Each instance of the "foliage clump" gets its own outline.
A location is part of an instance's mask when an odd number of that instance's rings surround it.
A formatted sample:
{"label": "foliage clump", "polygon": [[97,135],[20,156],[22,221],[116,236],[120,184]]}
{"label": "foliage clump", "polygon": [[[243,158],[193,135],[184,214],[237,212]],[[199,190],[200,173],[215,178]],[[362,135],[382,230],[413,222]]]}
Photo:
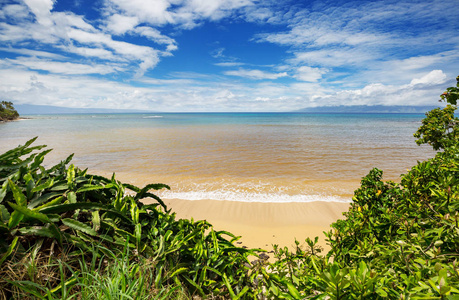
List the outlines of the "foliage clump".
{"label": "foliage clump", "polygon": [[307,239],[309,251],[298,249],[292,253],[286,249],[276,250],[277,262],[269,266],[273,273],[281,276],[267,275],[271,280],[269,287],[272,297],[320,299],[459,299],[459,133],[459,123],[453,112],[457,109],[459,78],[458,85],[447,89],[440,98],[447,103],[445,109],[437,108],[427,114],[415,136],[418,144],[428,143],[436,150],[444,150],[437,153],[434,158],[419,163],[401,177],[401,183],[387,182],[382,180],[383,172],[376,168],[372,170],[362,179],[360,188],[356,190],[349,211],[343,214],[345,218],[332,224],[331,229],[326,235],[331,249],[325,256],[316,255],[313,250],[315,245],[311,240]]}
{"label": "foliage clump", "polygon": [[0,104],[0,121],[9,121],[14,120],[19,118],[19,114],[18,113],[13,106],[13,103],[8,101],[1,101]]}
{"label": "foliage clump", "polygon": [[[163,184],[150,184],[142,188],[119,182],[114,175],[110,178],[90,174],[69,164],[73,156],[48,169],[42,166],[45,155],[51,150],[40,151],[46,146],[31,146],[36,137],[25,144],[0,155],[0,299],[21,298],[24,290],[36,296],[44,292],[54,297],[61,297],[69,291],[77,292],[82,290],[81,282],[87,282],[88,273],[82,274],[86,262],[90,262],[89,270],[99,270],[96,274],[108,272],[110,264],[134,265],[131,275],[136,278],[150,278],[146,288],[156,291],[172,285],[174,292],[178,286],[189,295],[224,297],[234,294],[249,295],[255,290],[252,286],[255,274],[250,271],[248,256],[257,254],[252,250],[234,246],[237,237],[226,231],[215,231],[207,221],[176,220],[174,213],[170,212],[161,199],[149,191],[170,188]],[[154,204],[144,204],[141,200],[147,198],[154,200]],[[125,286],[125,277],[117,288]],[[120,262],[115,261],[120,256],[126,259]],[[148,271],[141,266],[150,265]]]}

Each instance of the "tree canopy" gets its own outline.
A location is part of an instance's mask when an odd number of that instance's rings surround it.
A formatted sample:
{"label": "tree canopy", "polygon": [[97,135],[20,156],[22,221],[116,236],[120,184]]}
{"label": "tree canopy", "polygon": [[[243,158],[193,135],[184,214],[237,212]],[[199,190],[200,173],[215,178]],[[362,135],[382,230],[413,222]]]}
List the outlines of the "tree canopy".
{"label": "tree canopy", "polygon": [[18,118],[19,118],[19,114],[15,109],[13,106],[13,103],[8,101],[1,101],[0,104],[0,121],[7,121],[14,120]]}

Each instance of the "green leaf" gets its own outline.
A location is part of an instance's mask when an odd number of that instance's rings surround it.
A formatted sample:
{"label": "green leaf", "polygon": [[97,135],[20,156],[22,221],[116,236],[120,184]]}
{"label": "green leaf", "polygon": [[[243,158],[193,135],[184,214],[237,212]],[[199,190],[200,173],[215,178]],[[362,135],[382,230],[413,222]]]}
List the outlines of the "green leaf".
{"label": "green leaf", "polygon": [[52,213],[63,213],[69,211],[73,211],[79,209],[97,209],[104,208],[107,206],[105,205],[100,203],[92,202],[78,202],[80,203],[61,204],[48,207],[44,207],[46,208],[40,210],[40,212],[47,214]]}
{"label": "green leaf", "polygon": [[52,193],[48,193],[44,194],[38,198],[33,200],[29,203],[27,207],[31,209],[33,209],[39,205],[55,197],[61,196],[63,194],[59,192],[50,192]]}
{"label": "green leaf", "polygon": [[69,186],[73,186],[74,182],[73,182],[75,178],[75,167],[72,163],[68,168],[67,171],[67,183]]}
{"label": "green leaf", "polygon": [[24,216],[23,214],[16,210],[14,210],[10,217],[8,224],[8,227],[10,230],[18,225],[23,218]]}
{"label": "green leaf", "polygon": [[292,283],[288,282],[286,282],[287,287],[290,295],[294,297],[296,299],[301,299],[301,296],[297,289],[294,287]]}
{"label": "green leaf", "polygon": [[172,278],[178,275],[187,271],[188,271],[188,268],[184,267],[180,268],[176,270],[170,275],[169,274],[169,278]]}
{"label": "green leaf", "polygon": [[20,191],[16,184],[15,184],[9,179],[8,178],[9,185],[17,204],[25,207],[27,204],[27,199],[25,195]]}
{"label": "green leaf", "polygon": [[64,198],[65,197],[61,196],[48,202],[38,207],[32,209],[35,211],[39,211],[47,207],[48,207],[60,204],[63,200]]}
{"label": "green leaf", "polygon": [[75,193],[73,192],[69,192],[67,196],[67,200],[68,199],[70,203],[77,203],[77,198]]}
{"label": "green leaf", "polygon": [[48,217],[45,214],[31,210],[24,206],[20,206],[16,204],[9,202],[8,203],[14,210],[19,212],[28,217],[39,220],[45,223],[49,223],[50,221]]}
{"label": "green leaf", "polygon": [[107,189],[112,187],[115,185],[111,184],[108,184],[104,186],[97,185],[93,185],[87,184],[89,185],[82,185],[84,186],[80,188],[75,192],[78,193],[90,191],[103,189]]}
{"label": "green leaf", "polygon": [[54,182],[54,180],[55,179],[51,178],[44,183],[40,185],[36,186],[32,189],[32,192],[37,192],[42,191],[49,188],[53,186]]}
{"label": "green leaf", "polygon": [[97,231],[100,229],[100,218],[99,211],[93,211],[92,214],[92,220],[93,228],[96,232]]}
{"label": "green leaf", "polygon": [[35,235],[52,238],[55,238],[55,232],[49,228],[43,227],[23,227],[18,230],[24,235]]}
{"label": "green leaf", "polygon": [[97,236],[97,232],[89,226],[88,225],[76,220],[68,218],[64,218],[66,219],[62,219],[63,224],[64,224],[73,229],[78,230],[93,236]]}
{"label": "green leaf", "polygon": [[2,203],[4,198],[5,198],[6,194],[7,190],[6,192],[7,182],[5,182],[2,186],[2,188],[0,190],[0,203]]}
{"label": "green leaf", "polygon": [[0,259],[0,267],[6,259],[14,250],[17,244],[18,239],[17,235],[13,240],[9,247],[8,248],[6,252]]}
{"label": "green leaf", "polygon": [[10,213],[8,211],[5,206],[0,204],[0,216],[3,222],[7,222],[8,221],[10,217]]}

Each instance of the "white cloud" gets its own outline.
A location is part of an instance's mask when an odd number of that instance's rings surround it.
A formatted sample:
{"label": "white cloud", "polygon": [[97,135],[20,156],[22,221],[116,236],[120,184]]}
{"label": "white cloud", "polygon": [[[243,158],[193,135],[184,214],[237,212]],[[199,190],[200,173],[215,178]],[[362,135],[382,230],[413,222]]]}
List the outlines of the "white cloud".
{"label": "white cloud", "polygon": [[12,20],[19,19],[24,19],[28,17],[29,16],[29,12],[27,8],[23,5],[16,4],[12,4],[10,5],[5,5],[0,12],[0,18],[3,19],[8,19]]}
{"label": "white cloud", "polygon": [[345,66],[362,65],[367,62],[375,59],[374,53],[364,51],[359,49],[351,48],[329,48],[325,49],[306,51],[299,51],[294,53],[294,57],[288,60],[290,62],[294,64],[303,64],[305,63],[316,66],[325,66],[334,67]]}
{"label": "white cloud", "polygon": [[197,26],[202,22],[206,20],[217,21],[229,16],[239,9],[254,5],[253,1],[247,0],[156,0],[152,1],[138,0],[105,0],[106,13],[111,14],[115,13],[124,15],[130,17],[136,17],[141,22],[155,26],[169,24],[177,25],[187,29],[191,29]]}
{"label": "white cloud", "polygon": [[72,75],[91,74],[105,74],[112,73],[116,71],[116,67],[103,64],[105,65],[90,65],[74,63],[66,62],[58,62],[44,59],[32,58],[19,57],[15,59],[6,59],[5,61],[11,64],[23,66],[33,70],[47,71],[53,73]]}
{"label": "white cloud", "polygon": [[106,21],[107,23],[106,28],[111,32],[117,35],[121,35],[127,32],[128,31],[135,29],[134,28],[139,22],[137,17],[133,17],[125,16],[118,14],[114,14],[110,16],[109,16]]}
{"label": "white cloud", "polygon": [[[72,54],[76,54],[84,58],[95,58],[124,63],[124,67],[115,70],[132,71],[140,76],[150,69],[155,67],[161,54],[160,50],[150,47],[116,40],[110,35],[86,22],[83,16],[78,15],[68,12],[56,12],[52,11],[54,1],[49,0],[26,0],[27,6],[22,6],[23,9],[29,9],[35,16],[36,21],[27,17],[15,20],[12,24],[0,23],[0,40],[13,46],[20,45],[31,45],[33,40],[36,46],[48,47]],[[120,34],[127,30],[132,30],[136,23],[134,19],[121,16],[113,16],[111,24],[111,30]],[[158,43],[167,45],[166,54],[177,48],[173,40],[161,35],[157,34],[155,38]],[[29,54],[38,56],[39,52],[33,53],[31,48]],[[107,74],[107,69],[101,69],[103,74]],[[148,35],[147,31],[143,29],[142,34]],[[95,72],[99,68],[90,68]],[[2,8],[3,15],[7,15]],[[23,49],[22,54],[26,54]],[[82,69],[80,73],[85,73]]]}
{"label": "white cloud", "polygon": [[215,63],[214,65],[222,67],[231,67],[240,66],[244,65],[244,63],[238,62],[221,62],[219,63]]}
{"label": "white cloud", "polygon": [[319,102],[320,105],[328,106],[337,105],[411,105],[436,105],[436,101],[441,93],[445,88],[445,84],[447,84],[446,75],[440,70],[434,70],[417,79],[413,78],[409,84],[395,85],[387,85],[379,83],[375,83],[367,85],[361,89],[343,90],[325,95],[315,97],[315,102]]}
{"label": "white cloud", "polygon": [[44,57],[56,59],[65,59],[65,57],[64,56],[49,52],[33,50],[22,48],[12,48],[0,47],[0,51],[2,51],[14,53],[31,56],[40,57]]}
{"label": "white cloud", "polygon": [[35,16],[37,20],[38,23],[44,26],[51,26],[52,24],[51,15],[50,11],[51,11],[54,5],[54,1],[52,0],[23,0],[30,9]]}
{"label": "white cloud", "polygon": [[294,76],[297,80],[309,82],[316,82],[320,80],[321,79],[323,74],[327,73],[326,69],[317,68],[313,68],[308,66],[300,66],[302,67],[297,68],[296,73]]}
{"label": "white cloud", "polygon": [[446,74],[443,73],[442,70],[434,70],[429,73],[425,75],[420,78],[415,78],[411,81],[410,85],[419,85],[417,84],[426,85],[435,85],[442,84],[446,82],[447,78]]}
{"label": "white cloud", "polygon": [[178,48],[176,41],[168,36],[162,35],[160,31],[154,28],[143,26],[139,26],[141,27],[137,27],[132,31],[139,35],[144,36],[158,44],[163,44],[167,45],[166,51],[170,52],[173,51],[177,50]]}
{"label": "white cloud", "polygon": [[242,77],[246,78],[259,80],[264,79],[268,79],[272,80],[277,79],[282,77],[286,77],[289,75],[285,72],[279,73],[272,73],[259,70],[238,69],[238,70],[225,71],[224,74],[227,75]]}

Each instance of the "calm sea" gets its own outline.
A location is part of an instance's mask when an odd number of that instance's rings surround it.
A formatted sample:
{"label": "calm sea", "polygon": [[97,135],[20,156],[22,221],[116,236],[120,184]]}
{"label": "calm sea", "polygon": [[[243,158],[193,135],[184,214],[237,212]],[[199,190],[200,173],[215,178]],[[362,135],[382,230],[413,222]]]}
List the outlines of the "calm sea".
{"label": "calm sea", "polygon": [[138,185],[159,182],[171,185],[171,191],[159,192],[160,196],[166,199],[176,198],[193,200],[204,199],[243,201],[282,202],[335,201],[350,201],[354,190],[359,186],[360,179],[374,167],[384,170],[384,179],[397,181],[399,176],[418,161],[432,157],[435,153],[428,147],[420,147],[415,144],[413,134],[420,125],[424,114],[316,114],[289,113],[201,113],[166,114],[104,114],[28,116],[32,119],[0,124],[0,153],[4,152],[38,135],[37,144],[45,144],[54,149],[44,164],[51,165],[75,153],[73,163],[81,168],[89,168],[90,172],[108,176],[115,171],[119,179]]}

